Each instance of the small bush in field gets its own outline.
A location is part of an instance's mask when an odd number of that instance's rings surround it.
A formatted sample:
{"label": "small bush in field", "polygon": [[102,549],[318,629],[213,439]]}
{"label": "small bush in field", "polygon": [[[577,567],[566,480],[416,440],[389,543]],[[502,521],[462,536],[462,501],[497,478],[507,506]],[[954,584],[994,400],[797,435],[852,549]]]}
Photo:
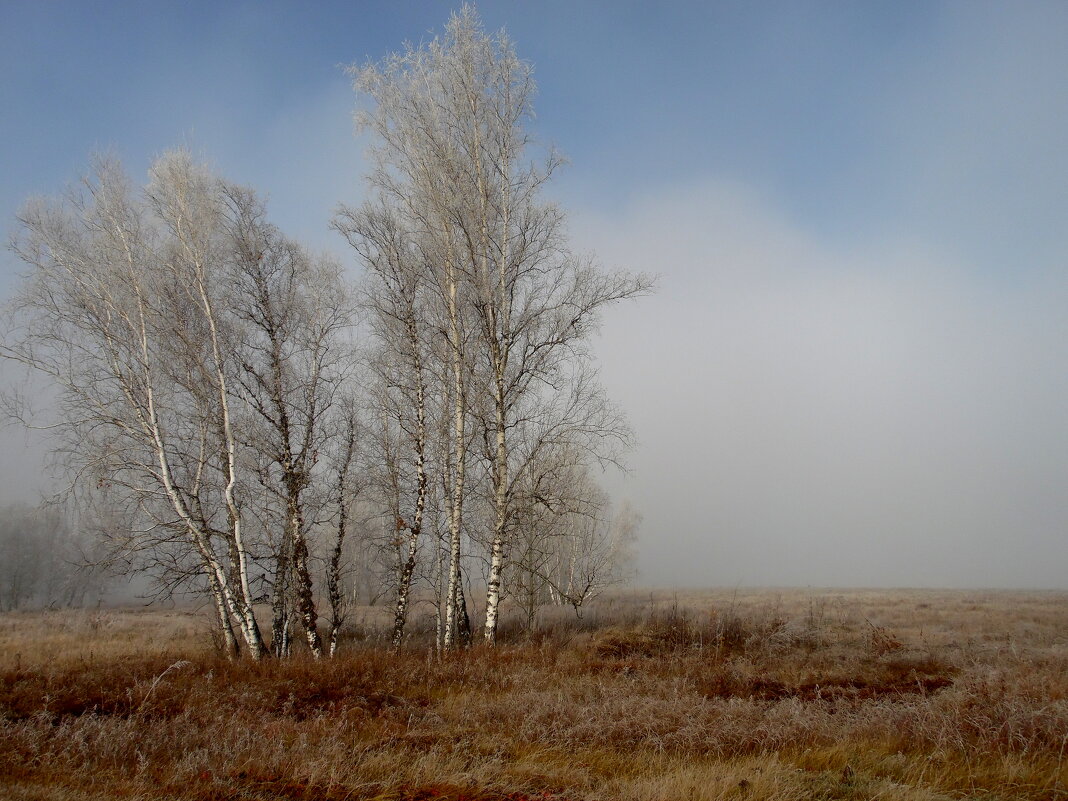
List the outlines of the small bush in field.
{"label": "small bush in field", "polygon": [[892,631],[885,627],[877,626],[872,626],[868,638],[868,646],[871,652],[876,656],[881,656],[904,649],[904,645],[900,640]]}

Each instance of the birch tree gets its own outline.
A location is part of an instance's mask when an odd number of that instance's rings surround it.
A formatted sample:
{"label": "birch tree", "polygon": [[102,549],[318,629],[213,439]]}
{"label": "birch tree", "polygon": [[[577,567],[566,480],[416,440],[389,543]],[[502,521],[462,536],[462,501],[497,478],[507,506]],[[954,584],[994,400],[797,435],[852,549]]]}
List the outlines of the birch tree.
{"label": "birch tree", "polygon": [[[570,360],[584,357],[584,343],[596,325],[598,313],[607,304],[647,292],[652,286],[648,277],[605,272],[569,251],[562,211],[539,195],[561,162],[553,150],[539,151],[528,131],[535,88],[531,66],[518,58],[506,34],[487,35],[470,5],[451,17],[442,37],[353,72],[357,90],[370,96],[375,105],[359,116],[364,126],[376,135],[373,188],[421,242],[432,243],[425,251],[447,313],[453,370],[455,468],[450,583],[455,585],[459,572],[459,546],[470,404],[478,406],[493,508],[484,636],[491,644],[496,638],[503,571],[514,505],[511,433],[544,394],[556,391]],[[455,605],[455,589],[450,589],[450,613]]]}
{"label": "birch tree", "polygon": [[532,548],[535,561],[517,566],[520,570],[529,573],[533,584],[543,585],[554,603],[571,605],[578,615],[585,604],[608,588],[627,580],[633,572],[633,547],[641,521],[640,516],[626,501],[617,508],[583,465],[570,471],[569,488],[558,500],[550,513],[551,517],[539,530],[543,541],[547,535],[552,541],[551,545]]}
{"label": "birch tree", "polygon": [[254,611],[253,576],[272,541],[270,503],[256,487],[272,486],[281,500],[284,536],[296,581],[298,604],[313,653],[321,653],[308,560],[307,534],[326,508],[330,470],[315,470],[319,456],[340,429],[327,418],[349,366],[338,336],[350,322],[339,266],[310,256],[264,221],[262,205],[253,193],[224,182],[180,152],[165,155],[152,166],[148,187],[138,192],[115,161],[98,161],[91,176],[58,201],[32,200],[21,212],[14,248],[31,269],[26,283],[11,307],[1,353],[49,376],[59,388],[55,424],[75,485],[83,495],[105,497],[126,524],[111,531],[113,544],[156,572],[164,591],[202,582],[211,597],[228,651],[235,655],[241,645],[256,660],[267,652]]}
{"label": "birch tree", "polygon": [[343,588],[343,560],[351,522],[351,507],[359,491],[353,476],[357,439],[357,409],[350,397],[343,406],[341,418],[341,437],[337,439],[333,465],[333,475],[335,479],[332,498],[334,505],[334,538],[327,564],[326,583],[331,613],[328,640],[330,657],[336,656],[340,632],[346,617],[346,595]]}
{"label": "birch tree", "polygon": [[391,639],[394,649],[401,644],[408,615],[412,587],[428,504],[435,486],[430,449],[432,403],[441,397],[433,383],[436,377],[431,365],[435,321],[429,298],[426,275],[430,272],[422,261],[422,255],[389,207],[369,203],[358,209],[343,208],[335,219],[335,227],[344,234],[365,265],[364,304],[377,349],[369,365],[375,388],[371,400],[377,433],[380,489],[387,502],[389,523],[396,534],[393,545],[398,550],[394,619]]}
{"label": "birch tree", "polygon": [[228,334],[218,302],[223,243],[216,179],[182,154],[168,154],[154,164],[147,190],[137,194],[116,162],[98,161],[91,176],[60,201],[32,201],[21,211],[14,249],[31,268],[28,281],[13,305],[3,353],[52,377],[59,390],[58,426],[78,477],[93,479],[132,502],[146,519],[149,538],[133,544],[183,540],[208,584],[229,648],[237,650],[231,623],[235,624],[251,657],[260,658],[266,651],[253,611],[249,546],[237,497],[240,479],[225,342]]}
{"label": "birch tree", "polygon": [[463,163],[458,157],[465,145],[462,129],[453,128],[458,101],[452,38],[390,57],[381,64],[353,70],[355,87],[372,98],[375,106],[358,116],[362,126],[376,135],[372,155],[375,167],[368,181],[379,202],[388,207],[419,250],[421,266],[429,268],[427,277],[443,312],[443,327],[448,345],[449,382],[452,405],[452,452],[447,480],[449,544],[449,559],[444,648],[454,647],[460,580],[461,550],[468,442],[467,376],[469,371],[468,347],[471,300],[458,220],[466,213],[461,182]]}
{"label": "birch tree", "polygon": [[309,559],[309,532],[319,507],[333,500],[328,494],[329,477],[319,461],[332,437],[353,435],[346,423],[338,421],[344,432],[337,430],[331,416],[342,393],[354,358],[343,337],[354,323],[354,310],[338,263],[330,259],[313,257],[265,221],[265,208],[252,191],[228,185],[222,187],[232,251],[231,311],[242,325],[237,328],[236,356],[241,368],[237,375],[244,399],[252,411],[253,421],[247,426],[246,443],[266,459],[265,483],[282,502],[285,534],[276,554],[274,639],[284,636],[285,607],[290,576],[297,609],[313,657],[322,657],[324,648],[317,626],[318,616]]}

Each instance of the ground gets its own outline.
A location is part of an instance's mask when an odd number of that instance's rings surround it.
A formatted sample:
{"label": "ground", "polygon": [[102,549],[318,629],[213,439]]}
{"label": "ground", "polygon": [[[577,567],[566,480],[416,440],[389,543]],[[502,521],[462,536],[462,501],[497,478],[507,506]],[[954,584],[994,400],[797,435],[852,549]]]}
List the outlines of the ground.
{"label": "ground", "polygon": [[317,664],[304,653],[283,661],[229,663],[215,652],[206,615],[194,611],[112,610],[17,613],[0,616],[0,797],[23,801],[71,799],[462,799],[653,800],[686,799],[1068,799],[1068,593],[808,591],[631,592],[604,599],[578,620],[551,609],[533,637],[511,629],[500,646],[438,657],[419,634],[398,654],[387,649],[378,610],[358,610],[338,658]]}

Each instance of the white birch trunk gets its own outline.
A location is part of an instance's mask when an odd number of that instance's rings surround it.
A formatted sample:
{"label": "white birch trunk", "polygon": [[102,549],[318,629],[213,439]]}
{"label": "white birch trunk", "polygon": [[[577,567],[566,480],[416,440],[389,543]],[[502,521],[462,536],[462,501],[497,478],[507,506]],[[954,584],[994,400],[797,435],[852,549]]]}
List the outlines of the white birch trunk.
{"label": "white birch trunk", "polygon": [[457,300],[457,288],[455,276],[450,266],[449,308],[453,369],[454,414],[453,429],[455,463],[449,521],[450,552],[443,651],[449,651],[454,647],[456,639],[459,591],[463,503],[466,459],[466,412],[462,347]]}

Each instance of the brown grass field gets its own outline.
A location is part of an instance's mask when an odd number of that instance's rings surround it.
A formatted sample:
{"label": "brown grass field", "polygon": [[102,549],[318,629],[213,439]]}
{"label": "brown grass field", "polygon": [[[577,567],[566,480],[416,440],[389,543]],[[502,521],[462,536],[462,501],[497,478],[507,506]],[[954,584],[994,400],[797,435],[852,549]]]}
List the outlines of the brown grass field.
{"label": "brown grass field", "polygon": [[466,799],[653,800],[684,799],[1068,799],[1068,593],[788,590],[617,594],[589,610],[582,620],[549,613],[537,637],[512,633],[494,650],[479,647],[441,659],[418,637],[399,654],[390,653],[379,637],[377,610],[362,610],[338,658],[318,665],[302,654],[285,661],[228,663],[214,652],[206,616],[193,612],[147,610],[23,613],[0,616],[0,798],[19,801],[72,799]]}

